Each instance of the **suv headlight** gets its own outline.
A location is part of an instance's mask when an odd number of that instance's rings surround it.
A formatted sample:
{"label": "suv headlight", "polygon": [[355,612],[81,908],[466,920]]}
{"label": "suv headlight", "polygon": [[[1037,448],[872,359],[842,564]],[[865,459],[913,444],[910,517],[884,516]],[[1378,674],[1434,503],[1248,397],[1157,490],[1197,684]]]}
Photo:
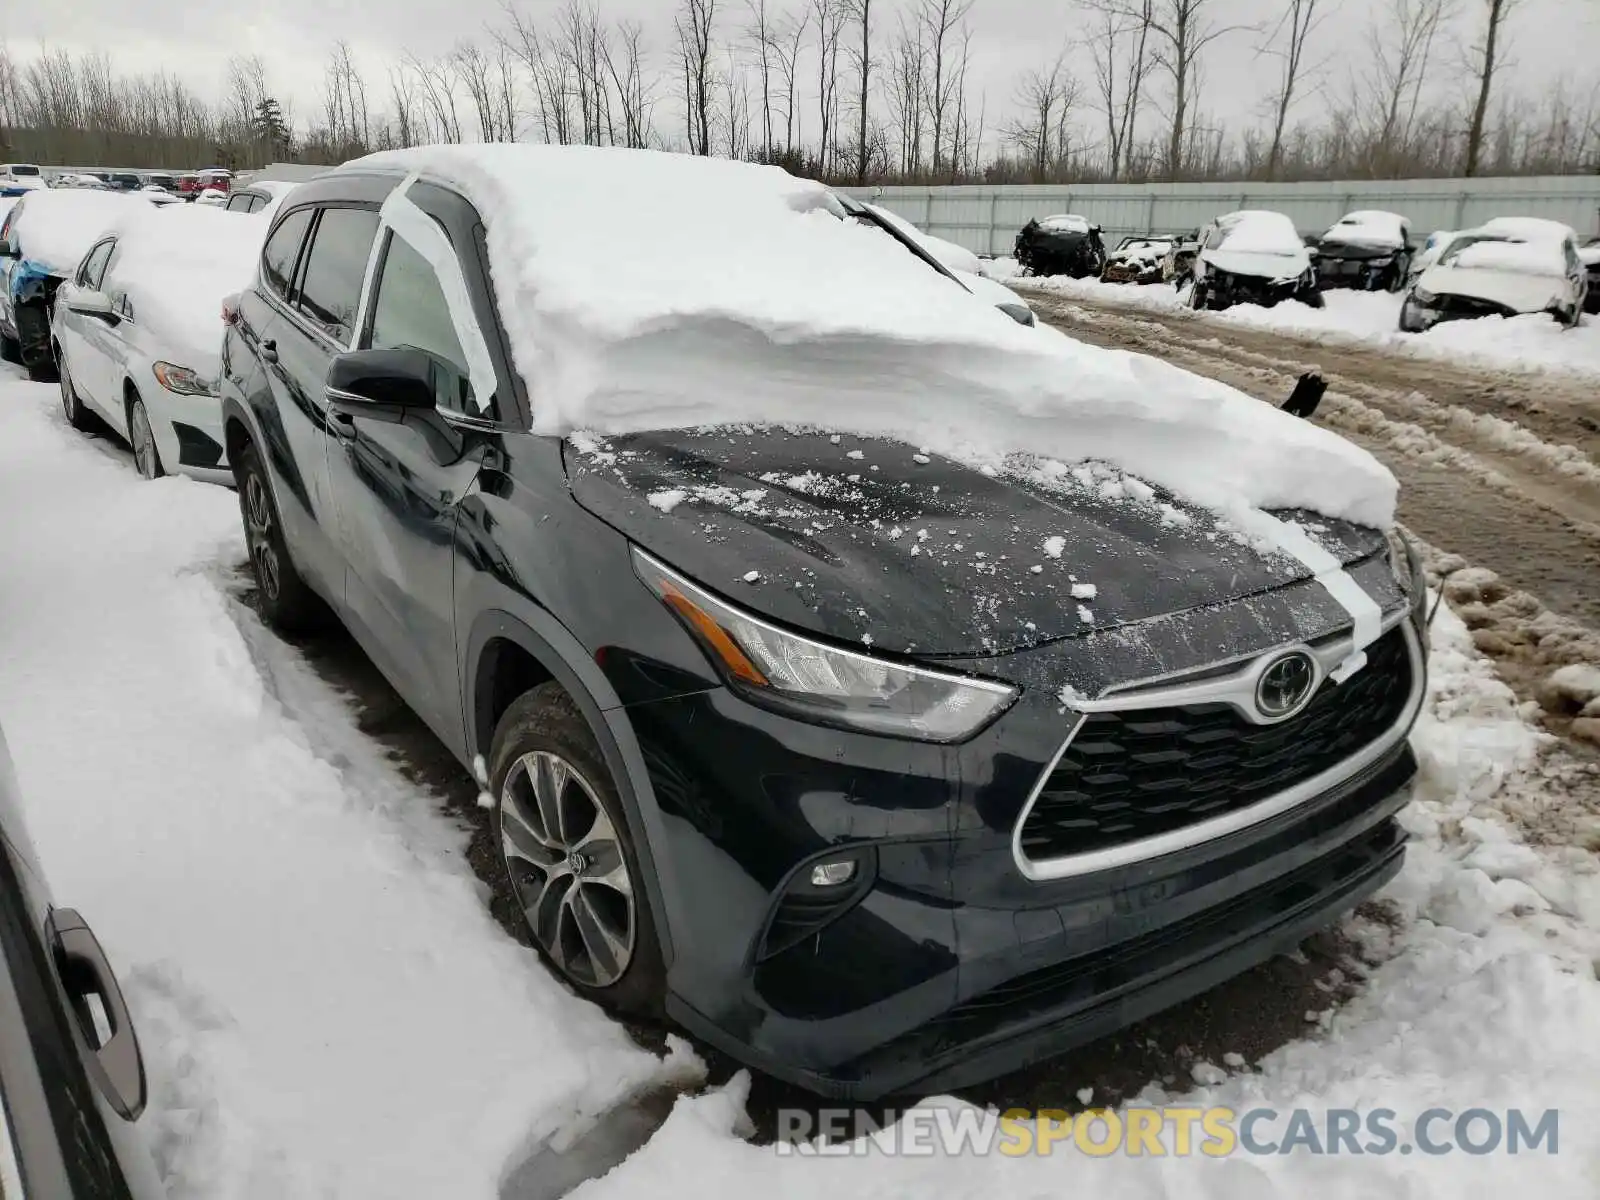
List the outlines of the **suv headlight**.
{"label": "suv headlight", "polygon": [[753,702],[811,721],[868,732],[935,742],[957,742],[972,736],[1012,704],[1019,692],[1009,685],[887,660],[829,645],[786,630],[734,608],[635,547],[631,552],[635,571],[701,646],[729,688]]}

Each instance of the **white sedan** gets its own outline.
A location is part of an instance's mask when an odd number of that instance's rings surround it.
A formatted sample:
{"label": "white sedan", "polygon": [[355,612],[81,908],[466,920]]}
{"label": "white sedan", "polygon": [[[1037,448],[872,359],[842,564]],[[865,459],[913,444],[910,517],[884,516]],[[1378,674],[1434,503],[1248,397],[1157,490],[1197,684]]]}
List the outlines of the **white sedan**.
{"label": "white sedan", "polygon": [[131,444],[139,472],[148,479],[176,471],[210,482],[231,482],[224,446],[217,389],[225,298],[247,285],[255,268],[267,222],[262,217],[229,215],[218,209],[187,205],[162,212],[137,205],[93,246],[55,297],[52,332],[64,413],[74,428],[87,429],[97,417]]}
{"label": "white sedan", "polygon": [[1497,218],[1476,229],[1456,232],[1433,264],[1416,277],[1402,307],[1399,323],[1402,332],[1420,332],[1442,321],[1490,316],[1511,317],[1524,314],[1548,313],[1569,329],[1581,323],[1588,287],[1585,265],[1579,255],[1573,230],[1557,222],[1528,218]]}

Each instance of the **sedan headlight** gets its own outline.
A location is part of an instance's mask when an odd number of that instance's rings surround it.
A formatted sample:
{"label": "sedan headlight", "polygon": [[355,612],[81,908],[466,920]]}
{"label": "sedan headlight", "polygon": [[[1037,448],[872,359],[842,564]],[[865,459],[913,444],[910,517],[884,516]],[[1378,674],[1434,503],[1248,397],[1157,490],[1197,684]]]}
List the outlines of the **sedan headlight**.
{"label": "sedan headlight", "polygon": [[152,367],[154,375],[164,389],[182,395],[213,396],[217,394],[214,385],[192,369],[165,361],[155,361]]}
{"label": "sedan headlight", "polygon": [[1017,699],[1017,689],[1004,684],[887,660],[832,646],[781,628],[733,607],[635,547],[632,552],[635,571],[701,646],[730,688],[753,702],[814,722],[874,733],[943,743],[965,740],[989,723]]}

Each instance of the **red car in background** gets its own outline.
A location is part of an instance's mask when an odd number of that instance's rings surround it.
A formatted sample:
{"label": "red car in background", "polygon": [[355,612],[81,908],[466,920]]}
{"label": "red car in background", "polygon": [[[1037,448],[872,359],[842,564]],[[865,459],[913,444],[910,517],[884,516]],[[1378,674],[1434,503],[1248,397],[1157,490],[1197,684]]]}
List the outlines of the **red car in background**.
{"label": "red car in background", "polygon": [[177,192],[186,200],[196,199],[205,189],[215,189],[227,193],[231,188],[232,172],[222,168],[209,168],[200,171],[186,174],[179,178]]}

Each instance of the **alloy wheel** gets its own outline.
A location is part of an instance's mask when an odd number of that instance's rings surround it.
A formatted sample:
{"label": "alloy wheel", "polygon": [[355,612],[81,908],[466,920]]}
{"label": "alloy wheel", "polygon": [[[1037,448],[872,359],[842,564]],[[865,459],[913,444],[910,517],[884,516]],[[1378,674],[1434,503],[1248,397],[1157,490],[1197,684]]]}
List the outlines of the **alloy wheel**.
{"label": "alloy wheel", "polygon": [[271,501],[259,472],[252,470],[246,476],[244,488],[247,541],[259,585],[270,599],[277,600],[281,588],[278,556],[272,537],[274,522]]}
{"label": "alloy wheel", "polygon": [[136,401],[132,408],[130,421],[132,440],[136,464],[140,474],[147,479],[157,478],[160,473],[158,453],[148,417],[143,404]]}
{"label": "alloy wheel", "polygon": [[555,753],[536,751],[522,756],[512,764],[501,790],[500,819],[503,856],[516,897],[533,934],[555,965],[575,982],[597,989],[614,984],[626,971],[633,955],[636,929],[635,897],[618,833],[592,787],[575,766]]}

